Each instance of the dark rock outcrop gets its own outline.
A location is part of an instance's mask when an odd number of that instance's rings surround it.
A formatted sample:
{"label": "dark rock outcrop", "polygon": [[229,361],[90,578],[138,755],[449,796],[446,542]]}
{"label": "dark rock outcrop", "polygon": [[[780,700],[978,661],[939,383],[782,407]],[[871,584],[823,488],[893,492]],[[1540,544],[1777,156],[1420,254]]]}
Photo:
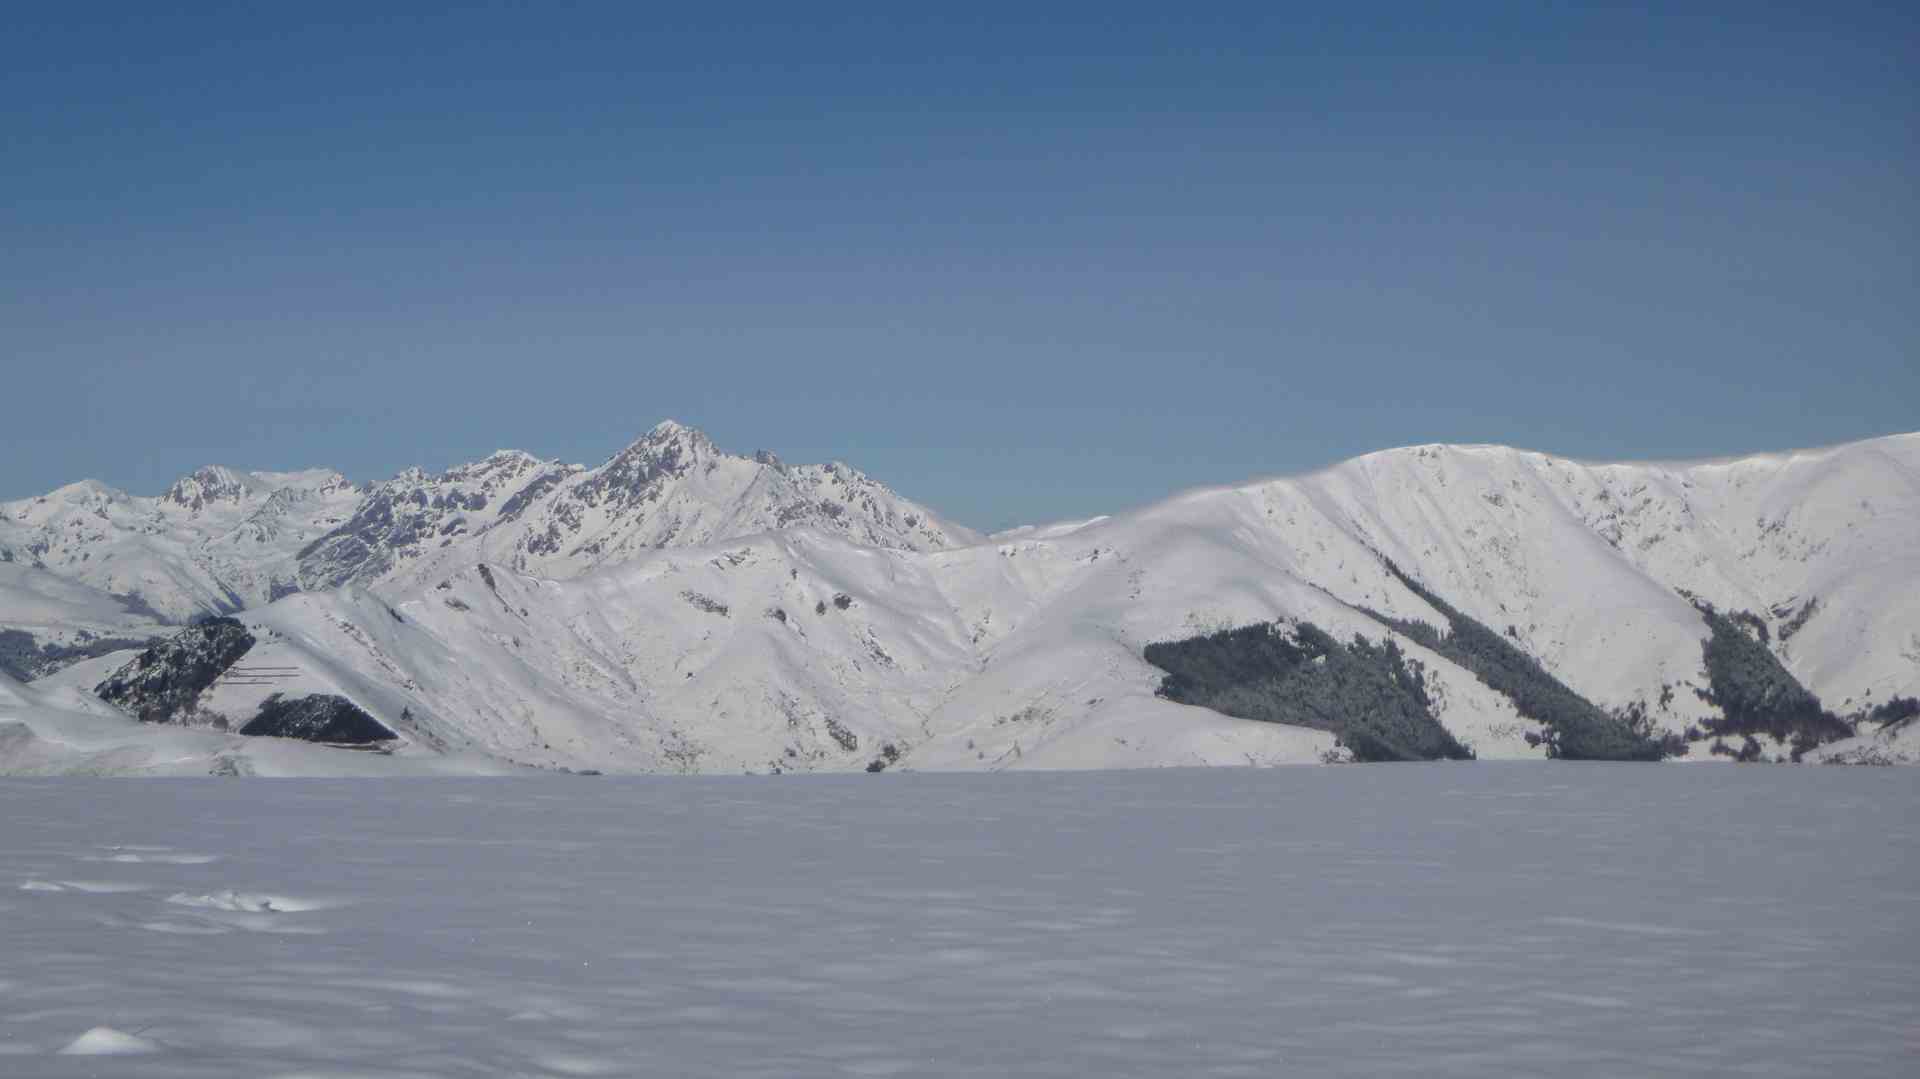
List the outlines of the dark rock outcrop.
{"label": "dark rock outcrop", "polygon": [[237,619],[224,617],[208,619],[150,647],[95,688],[96,695],[131,712],[143,722],[170,722],[192,707],[199,696],[252,648],[256,639]]}
{"label": "dark rock outcrop", "polygon": [[290,699],[276,693],[263,702],[256,716],[239,731],[241,735],[279,737],[334,744],[361,745],[393,740],[396,734],[346,698],[338,695],[312,695]]}

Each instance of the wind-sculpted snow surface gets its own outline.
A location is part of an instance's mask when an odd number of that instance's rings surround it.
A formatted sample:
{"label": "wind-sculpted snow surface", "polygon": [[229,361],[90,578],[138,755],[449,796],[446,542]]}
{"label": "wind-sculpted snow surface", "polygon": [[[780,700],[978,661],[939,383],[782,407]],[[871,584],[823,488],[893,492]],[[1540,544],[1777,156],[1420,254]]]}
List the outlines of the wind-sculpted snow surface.
{"label": "wind-sculpted snow surface", "polygon": [[1920,815],[1916,773],[1889,769],[1700,769],[1443,763],[1367,768],[964,776],[142,784],[18,781],[0,785],[1,1074],[25,1076],[990,1076],[1895,1076],[1909,1074],[1920,1017],[1920,938],[1912,930],[1912,897],[1920,888],[1920,832],[1878,825]]}

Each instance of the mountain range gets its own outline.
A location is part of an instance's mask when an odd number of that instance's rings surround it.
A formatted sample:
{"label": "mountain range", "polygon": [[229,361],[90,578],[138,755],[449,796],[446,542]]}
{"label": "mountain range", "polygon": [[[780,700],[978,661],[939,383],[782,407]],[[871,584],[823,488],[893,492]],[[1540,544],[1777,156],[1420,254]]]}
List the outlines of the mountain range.
{"label": "mountain range", "polygon": [[[1905,761],[1920,758],[1920,731],[1907,707],[1920,688],[1920,434],[1718,461],[1595,464],[1497,446],[1427,445],[1380,451],[1314,473],[1192,491],[1115,516],[977,535],[844,464],[788,465],[769,453],[728,455],[698,431],[667,421],[592,469],[507,450],[434,476],[415,469],[364,487],[328,470],[276,474],[207,467],[146,498],[86,481],[0,508],[0,771],[339,773],[514,770],[751,772],[1129,767],[1437,757]],[[379,731],[352,749],[238,731]]]}

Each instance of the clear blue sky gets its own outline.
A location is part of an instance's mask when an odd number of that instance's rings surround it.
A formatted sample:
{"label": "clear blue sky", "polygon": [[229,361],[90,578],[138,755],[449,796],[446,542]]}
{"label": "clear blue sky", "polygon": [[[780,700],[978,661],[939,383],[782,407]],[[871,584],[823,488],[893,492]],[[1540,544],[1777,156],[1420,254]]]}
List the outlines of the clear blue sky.
{"label": "clear blue sky", "polygon": [[1190,485],[1307,468],[1390,444],[1488,440],[1599,458],[1713,454],[1831,442],[1920,426],[1920,7],[1741,3],[1717,12],[1649,16],[1550,4],[1024,4],[1008,7],[804,5],[501,4],[400,16],[389,5],[45,4],[9,8],[0,41],[0,497],[20,497],[89,475],[143,493],[204,462],[273,469],[329,464],[361,480],[471,459],[502,445],[594,464],[666,416],[699,426],[736,453],[769,447],[791,460],[845,459],[961,521],[985,527],[1124,508]]}

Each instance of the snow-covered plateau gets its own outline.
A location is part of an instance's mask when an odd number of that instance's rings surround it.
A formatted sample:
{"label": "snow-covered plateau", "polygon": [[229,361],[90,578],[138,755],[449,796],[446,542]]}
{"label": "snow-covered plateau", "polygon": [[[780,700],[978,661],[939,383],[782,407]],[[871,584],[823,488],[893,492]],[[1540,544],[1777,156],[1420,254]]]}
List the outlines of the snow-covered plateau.
{"label": "snow-covered plateau", "polygon": [[1425,445],[1373,453],[1312,474],[1192,491],[1130,513],[978,536],[844,464],[800,465],[721,452],[700,432],[668,421],[591,469],[505,451],[469,465],[357,487],[330,470],[274,474],[208,467],[145,499],[89,481],[0,506],[0,672],[0,771],[12,773],[340,775],[529,770],[693,773],[1067,769],[1266,764],[1452,755],[1909,762],[1920,758],[1920,508],[1920,433],[1725,461],[1594,464],[1496,446]]}
{"label": "snow-covered plateau", "polygon": [[14,780],[0,785],[0,1074],[34,1079],[70,1077],[851,1076],[1903,1076],[1920,1050],[1920,935],[1912,930],[1920,867],[1920,774],[1910,769],[1689,768],[1570,763],[1549,767],[1480,762],[1361,768],[884,776],[227,781]]}

